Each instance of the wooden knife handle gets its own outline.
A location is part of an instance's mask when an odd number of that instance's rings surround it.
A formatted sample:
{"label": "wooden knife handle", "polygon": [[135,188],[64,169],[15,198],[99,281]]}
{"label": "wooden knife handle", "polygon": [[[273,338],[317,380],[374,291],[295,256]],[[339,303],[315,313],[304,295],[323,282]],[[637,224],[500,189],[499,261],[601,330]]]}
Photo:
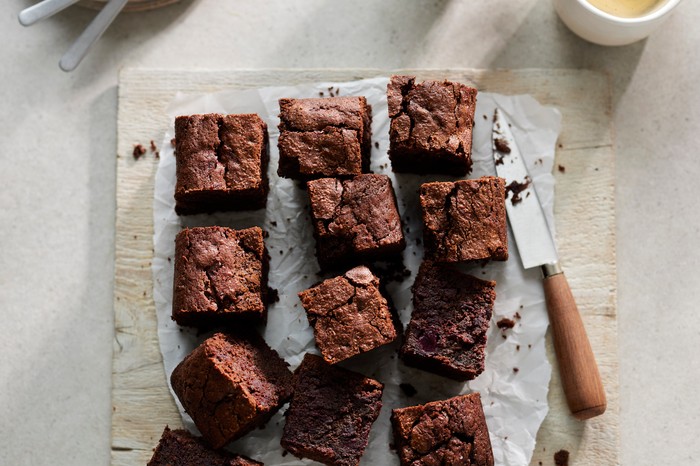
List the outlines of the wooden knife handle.
{"label": "wooden knife handle", "polygon": [[580,420],[584,420],[603,414],[606,409],[606,398],[598,368],[582,321],[568,283],[564,273],[558,273],[544,278],[544,290],[554,344],[564,390],[569,408],[574,416]]}

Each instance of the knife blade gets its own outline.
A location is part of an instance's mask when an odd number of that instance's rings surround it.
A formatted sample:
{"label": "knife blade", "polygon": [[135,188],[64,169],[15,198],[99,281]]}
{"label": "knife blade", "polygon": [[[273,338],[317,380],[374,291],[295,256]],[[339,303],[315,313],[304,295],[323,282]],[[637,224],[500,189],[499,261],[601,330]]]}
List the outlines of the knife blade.
{"label": "knife blade", "polygon": [[604,390],[594,355],[572,293],[559,262],[555,244],[523,156],[517,145],[509,124],[502,112],[497,108],[494,113],[492,132],[492,148],[497,175],[505,179],[506,189],[506,207],[507,215],[523,267],[527,269],[540,266],[543,274],[543,283],[552,336],[559,366],[562,383],[569,408],[577,419],[588,419],[603,413],[607,404]]}

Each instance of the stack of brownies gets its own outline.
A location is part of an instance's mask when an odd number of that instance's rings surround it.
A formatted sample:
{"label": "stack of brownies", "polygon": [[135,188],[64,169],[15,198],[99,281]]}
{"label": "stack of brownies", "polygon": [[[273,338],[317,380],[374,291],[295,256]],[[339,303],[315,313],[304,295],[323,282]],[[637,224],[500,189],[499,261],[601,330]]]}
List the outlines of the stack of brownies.
{"label": "stack of brownies", "polygon": [[[237,230],[217,226],[185,229],[177,234],[172,317],[179,325],[219,331],[190,353],[171,374],[171,386],[203,437],[166,427],[149,465],[253,465],[262,463],[222,450],[227,444],[264,425],[286,402],[290,402],[280,445],[291,454],[330,465],[358,465],[368,443],[370,430],[382,407],[383,383],[342,367],[338,363],[401,339],[399,357],[407,365],[460,381],[472,380],[483,372],[486,340],[495,298],[495,283],[464,274],[453,264],[508,259],[504,180],[494,177],[423,184],[420,189],[425,255],[412,289],[414,310],[404,333],[382,282],[373,269],[377,261],[401,261],[405,240],[392,182],[388,176],[369,173],[372,110],[364,97],[280,99],[279,176],[303,182],[309,197],[317,260],[327,279],[299,294],[321,356],[307,353],[295,373],[254,329],[267,318],[269,257],[265,245],[265,232],[259,227]],[[206,115],[179,116],[175,121],[177,170],[176,211],[179,215],[264,208],[269,190],[267,172],[269,162],[267,125],[258,115]],[[386,90],[391,121],[389,154],[394,172],[464,176],[471,171],[471,142],[477,91],[463,84],[445,81],[416,82],[412,76],[393,76]],[[493,465],[493,454],[478,392],[425,404],[393,409],[392,420],[396,450],[402,465]]]}

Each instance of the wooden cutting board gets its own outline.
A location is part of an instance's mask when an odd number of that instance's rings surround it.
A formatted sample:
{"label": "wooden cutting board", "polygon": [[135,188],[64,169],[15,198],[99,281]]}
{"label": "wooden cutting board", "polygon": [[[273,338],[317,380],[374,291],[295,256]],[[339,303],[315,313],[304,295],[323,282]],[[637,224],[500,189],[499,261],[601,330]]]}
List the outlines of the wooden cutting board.
{"label": "wooden cutting board", "polygon": [[604,415],[586,422],[577,421],[568,413],[550,340],[547,351],[554,369],[548,398],[550,410],[539,432],[532,465],[554,465],[553,454],[563,448],[571,453],[570,465],[618,465],[618,384],[614,186],[615,176],[610,87],[607,77],[597,72],[578,70],[352,70],[181,71],[142,69],[124,69],[120,76],[118,121],[116,246],[115,263],[115,330],[113,364],[112,464],[116,466],[141,466],[147,463],[165,425],[180,426],[181,420],[168,390],[158,343],[151,271],[153,223],[152,212],[154,176],[158,161],[150,151],[137,160],[132,156],[135,143],[148,147],[151,140],[159,144],[170,124],[166,108],[176,92],[199,93],[223,90],[324,81],[344,81],[399,73],[416,75],[420,79],[449,79],[474,83],[480,90],[509,94],[531,94],[541,103],[557,107],[563,115],[563,126],[557,151],[554,174],[557,179],[555,209],[557,240],[562,261],[584,320],[601,372],[608,399],[608,409]]}

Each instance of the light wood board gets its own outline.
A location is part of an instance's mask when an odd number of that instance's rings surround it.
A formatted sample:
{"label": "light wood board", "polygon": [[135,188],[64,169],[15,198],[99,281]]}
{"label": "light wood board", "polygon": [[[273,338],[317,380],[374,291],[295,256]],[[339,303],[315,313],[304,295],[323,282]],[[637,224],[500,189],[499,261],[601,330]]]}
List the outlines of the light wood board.
{"label": "light wood board", "polygon": [[614,187],[615,177],[610,88],[607,76],[595,72],[578,70],[323,70],[191,71],[124,69],[120,77],[118,126],[115,294],[115,329],[113,370],[112,465],[120,466],[146,465],[165,425],[181,426],[180,417],[168,390],[157,339],[151,270],[153,222],[152,213],[154,176],[158,162],[150,152],[137,161],[132,155],[134,145],[139,143],[147,147],[151,139],[159,144],[170,123],[165,110],[176,92],[201,93],[222,90],[323,81],[344,81],[397,73],[415,74],[421,79],[450,79],[474,83],[480,90],[510,94],[531,94],[542,103],[557,107],[563,115],[563,126],[557,151],[554,174],[557,179],[555,209],[557,236],[561,259],[580,309],[600,368],[608,399],[608,410],[603,416],[582,423],[570,416],[563,395],[550,340],[547,350],[554,369],[549,396],[550,411],[540,430],[532,464],[552,465],[554,452],[564,448],[571,453],[571,465],[618,465],[618,383]]}

